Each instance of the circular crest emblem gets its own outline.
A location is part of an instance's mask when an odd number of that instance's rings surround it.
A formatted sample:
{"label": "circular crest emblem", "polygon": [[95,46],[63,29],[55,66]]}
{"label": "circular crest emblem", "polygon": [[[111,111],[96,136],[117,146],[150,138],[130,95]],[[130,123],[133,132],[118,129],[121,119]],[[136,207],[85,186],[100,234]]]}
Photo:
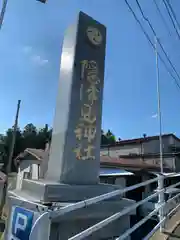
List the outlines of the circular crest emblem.
{"label": "circular crest emblem", "polygon": [[96,28],[92,27],[88,27],[87,32],[87,36],[88,38],[92,44],[97,46],[101,44],[103,39],[102,36],[101,32]]}

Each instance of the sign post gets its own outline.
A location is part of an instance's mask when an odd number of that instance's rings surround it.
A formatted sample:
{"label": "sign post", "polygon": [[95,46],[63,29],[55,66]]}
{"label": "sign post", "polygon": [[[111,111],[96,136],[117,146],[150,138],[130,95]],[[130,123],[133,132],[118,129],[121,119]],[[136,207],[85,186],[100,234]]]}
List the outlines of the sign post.
{"label": "sign post", "polygon": [[25,207],[20,207],[16,205],[12,206],[10,215],[8,221],[8,228],[3,239],[8,240],[32,240],[36,239],[43,240],[49,240],[50,232],[50,225],[49,212],[40,213],[36,211],[29,204],[29,209]]}

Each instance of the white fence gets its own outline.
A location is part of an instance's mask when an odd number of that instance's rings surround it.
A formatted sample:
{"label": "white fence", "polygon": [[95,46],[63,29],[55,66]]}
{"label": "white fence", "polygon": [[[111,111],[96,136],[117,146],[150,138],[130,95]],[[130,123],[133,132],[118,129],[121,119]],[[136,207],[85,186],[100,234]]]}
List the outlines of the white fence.
{"label": "white fence", "polygon": [[[89,236],[96,231],[106,226],[110,223],[125,215],[140,206],[146,203],[150,200],[158,196],[158,203],[154,209],[146,216],[116,239],[121,240],[125,239],[133,233],[137,229],[148,220],[152,218],[153,215],[158,215],[159,219],[156,226],[152,229],[144,239],[144,240],[148,239],[156,232],[159,227],[161,231],[163,231],[165,222],[168,218],[170,216],[177,210],[180,205],[179,200],[180,195],[180,191],[174,196],[166,201],[165,201],[164,197],[165,191],[169,191],[176,187],[180,186],[180,182],[164,188],[164,179],[173,177],[176,174],[172,174],[168,176],[164,176],[160,175],[153,179],[122,189],[98,196],[82,201],[63,207],[56,211],[51,212],[47,214],[47,213],[42,214],[37,220],[34,225],[31,232],[31,239],[35,238],[33,234],[38,227],[38,223],[44,218],[49,217],[47,218],[53,219],[60,216],[72,211],[86,207],[99,202],[122,194],[152,183],[157,182],[158,186],[157,191],[146,198],[134,204],[129,207],[124,208],[122,211],[118,212],[111,216],[103,220],[72,237],[68,240],[79,240],[84,239]],[[170,203],[177,199],[176,204],[170,207],[168,212],[164,210],[167,209],[167,205],[170,206]]]}

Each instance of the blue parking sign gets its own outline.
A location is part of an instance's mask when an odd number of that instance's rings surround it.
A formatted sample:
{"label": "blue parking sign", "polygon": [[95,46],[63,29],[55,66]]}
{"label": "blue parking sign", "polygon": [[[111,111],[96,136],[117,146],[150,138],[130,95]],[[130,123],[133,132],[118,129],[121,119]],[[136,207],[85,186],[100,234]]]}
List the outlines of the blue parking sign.
{"label": "blue parking sign", "polygon": [[12,236],[19,240],[29,240],[30,233],[32,228],[33,220],[34,213],[25,209],[18,207],[17,206],[14,210],[13,216],[12,219]]}

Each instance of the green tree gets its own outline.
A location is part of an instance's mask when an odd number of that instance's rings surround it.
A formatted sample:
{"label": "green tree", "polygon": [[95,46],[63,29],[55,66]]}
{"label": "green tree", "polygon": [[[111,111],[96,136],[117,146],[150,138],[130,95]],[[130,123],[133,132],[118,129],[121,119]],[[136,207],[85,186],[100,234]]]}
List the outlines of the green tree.
{"label": "green tree", "polygon": [[[3,145],[2,158],[2,160],[4,164],[4,169],[3,169],[5,172],[10,152],[11,145],[12,141],[13,132],[13,128],[9,128],[6,132],[6,134],[2,136],[1,135],[1,140]],[[23,141],[20,129],[18,127],[16,133],[16,139],[13,154],[13,159],[23,150],[22,145]],[[14,171],[15,167],[12,161],[12,168]]]}
{"label": "green tree", "polygon": [[107,133],[103,133],[105,132],[102,130],[101,131],[101,145],[106,145],[115,144],[116,142],[116,138],[114,134],[109,130],[108,129]]}
{"label": "green tree", "polygon": [[106,135],[102,129],[101,131],[101,145],[108,145],[108,139]]}
{"label": "green tree", "polygon": [[41,149],[45,149],[46,143],[49,142],[50,142],[52,133],[51,128],[49,131],[48,126],[46,123],[45,127],[38,130],[37,135],[36,148]]}
{"label": "green tree", "polygon": [[[34,124],[30,123],[26,125],[22,131],[18,128],[16,132],[16,138],[13,155],[13,159],[17,156],[27,148],[30,148],[45,149],[46,143],[51,141],[52,133],[52,128],[49,129],[47,123],[43,128],[37,129],[37,128]],[[5,135],[0,134],[0,160],[4,162],[4,165],[6,169],[7,164],[12,140],[13,132],[13,127],[7,130]],[[101,131],[101,145],[108,145],[115,144],[116,142],[116,138],[114,134],[109,130],[105,133],[102,129]],[[14,169],[14,165],[12,163],[12,169]]]}
{"label": "green tree", "polygon": [[116,142],[116,138],[114,134],[109,130],[108,130],[106,134],[106,136],[108,140],[108,144],[115,144]]}
{"label": "green tree", "polygon": [[24,128],[22,133],[23,141],[23,149],[30,148],[36,148],[37,142],[38,142],[37,137],[38,133],[37,135],[37,128],[31,123],[27,124]]}

